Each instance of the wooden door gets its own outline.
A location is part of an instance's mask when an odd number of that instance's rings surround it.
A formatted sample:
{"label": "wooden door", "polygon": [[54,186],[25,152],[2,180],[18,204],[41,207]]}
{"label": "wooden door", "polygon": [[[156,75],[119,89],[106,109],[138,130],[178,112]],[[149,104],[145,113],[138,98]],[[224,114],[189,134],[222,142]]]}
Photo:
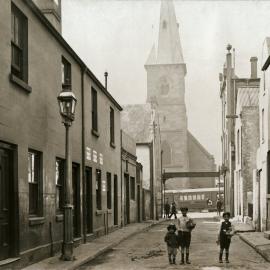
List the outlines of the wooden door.
{"label": "wooden door", "polygon": [[0,261],[9,257],[12,250],[12,239],[11,237],[12,233],[11,229],[13,225],[12,224],[12,207],[11,202],[14,195],[12,188],[12,157],[11,153],[7,150],[0,148]]}
{"label": "wooden door", "polygon": [[125,216],[125,220],[126,220],[125,224],[129,224],[130,222],[130,190],[129,185],[130,187],[129,182],[129,175],[125,175],[125,189],[126,187],[125,192],[126,200],[125,207],[126,205],[125,209],[126,207]]}
{"label": "wooden door", "polygon": [[113,205],[114,213],[114,225],[118,225],[118,182],[117,175],[114,175],[114,207]]}
{"label": "wooden door", "polygon": [[92,198],[92,168],[88,167],[87,167],[85,172],[86,182],[86,217],[87,221],[86,222],[87,228],[87,232],[88,234],[93,232],[93,211],[92,207],[93,203]]}
{"label": "wooden door", "polygon": [[72,167],[72,181],[73,197],[72,195],[73,201],[73,232],[74,238],[80,237],[81,236],[80,223],[80,179],[79,166],[75,164],[73,164]]}

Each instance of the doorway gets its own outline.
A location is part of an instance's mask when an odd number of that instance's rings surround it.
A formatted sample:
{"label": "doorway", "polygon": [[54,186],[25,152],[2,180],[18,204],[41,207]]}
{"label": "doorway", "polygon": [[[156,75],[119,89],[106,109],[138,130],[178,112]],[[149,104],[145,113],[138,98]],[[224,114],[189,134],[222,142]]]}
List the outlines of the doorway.
{"label": "doorway", "polygon": [[127,174],[124,175],[125,183],[125,193],[126,197],[125,204],[125,224],[129,224],[130,222],[130,196],[129,179],[129,175]]}
{"label": "doorway", "polygon": [[117,175],[114,175],[114,207],[113,205],[114,211],[114,225],[118,225],[118,182]]}
{"label": "doorway", "polygon": [[79,169],[80,169],[79,165],[73,163],[72,166],[72,187],[73,193],[72,197],[73,201],[73,234],[74,238],[77,238],[81,236],[80,227],[80,173]]}
{"label": "doorway", "polygon": [[16,211],[17,207],[17,194],[15,186],[14,175],[15,170],[14,153],[14,149],[10,146],[4,143],[0,143],[0,261],[8,258],[12,257],[18,253],[17,249],[18,229],[18,223],[16,220],[17,215]]}
{"label": "doorway", "polygon": [[93,211],[92,204],[93,206],[92,195],[92,168],[88,167],[87,166],[85,171],[86,183],[86,218],[87,234],[93,233]]}
{"label": "doorway", "polygon": [[137,222],[141,222],[141,209],[140,205],[141,207],[140,194],[140,185],[137,185]]}

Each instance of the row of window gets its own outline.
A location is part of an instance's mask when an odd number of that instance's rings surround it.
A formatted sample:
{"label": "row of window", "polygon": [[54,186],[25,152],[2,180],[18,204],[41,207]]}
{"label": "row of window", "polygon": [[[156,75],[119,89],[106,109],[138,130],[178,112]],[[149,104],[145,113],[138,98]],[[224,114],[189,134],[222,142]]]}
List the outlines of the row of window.
{"label": "row of window", "polygon": [[[40,152],[33,150],[28,150],[28,172],[29,194],[29,214],[41,216],[43,211],[43,195],[42,170],[42,155]],[[64,189],[65,167],[65,160],[60,158],[56,158],[55,167],[55,183],[56,191],[55,195],[56,211],[61,214],[64,204]],[[107,191],[107,208],[110,209],[112,208],[112,177],[111,173],[107,172],[107,176],[106,183],[103,183],[102,178],[102,174],[101,170],[97,169],[96,172],[96,206],[98,210],[102,210],[102,191]],[[131,198],[135,198],[135,179],[133,179],[131,186]],[[113,179],[117,181],[117,177],[115,174]]]}
{"label": "row of window", "polygon": [[201,200],[205,200],[205,194],[194,194],[192,195],[180,195],[179,199],[181,200],[179,201],[192,201]]}
{"label": "row of window", "polygon": [[[28,83],[28,24],[27,19],[21,11],[13,4],[12,5],[11,30],[11,74],[16,77],[25,82]],[[91,93],[92,103],[92,129],[94,134],[98,134],[98,100],[97,91],[92,87]],[[71,64],[62,56],[62,88],[71,88],[72,82]],[[114,145],[115,141],[114,128],[114,109],[110,107],[110,114],[109,118],[110,124],[110,144]]]}

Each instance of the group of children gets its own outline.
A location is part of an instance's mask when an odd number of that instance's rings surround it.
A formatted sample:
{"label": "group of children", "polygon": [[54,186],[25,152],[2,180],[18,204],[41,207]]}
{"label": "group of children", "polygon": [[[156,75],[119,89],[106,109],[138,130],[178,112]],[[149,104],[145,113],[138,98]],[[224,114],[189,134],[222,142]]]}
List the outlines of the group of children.
{"label": "group of children", "polygon": [[[187,216],[188,208],[182,206],[181,210],[182,216],[178,218],[177,222],[178,228],[178,234],[176,234],[177,229],[175,224],[168,225],[167,229],[168,231],[164,239],[167,244],[168,258],[170,264],[176,264],[176,259],[177,251],[181,246],[181,260],[180,264],[190,264],[189,255],[189,250],[191,239],[191,231],[195,228],[196,224],[191,218]],[[232,225],[230,221],[229,222],[230,217],[230,213],[226,211],[223,215],[224,220],[221,224],[218,236],[217,244],[220,245],[219,262],[223,263],[222,259],[224,250],[225,250],[225,262],[229,264],[229,249],[231,241],[231,238],[234,233],[232,229]]]}

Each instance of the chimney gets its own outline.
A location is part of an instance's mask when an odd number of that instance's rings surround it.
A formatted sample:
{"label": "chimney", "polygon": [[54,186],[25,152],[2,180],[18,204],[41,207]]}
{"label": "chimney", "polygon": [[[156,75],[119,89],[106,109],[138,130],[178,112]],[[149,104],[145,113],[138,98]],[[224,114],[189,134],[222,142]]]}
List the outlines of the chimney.
{"label": "chimney", "polygon": [[61,34],[62,27],[61,20],[61,0],[33,0],[33,1],[36,5],[59,33]]}
{"label": "chimney", "polygon": [[228,51],[227,55],[226,56],[226,64],[227,70],[230,70],[232,67],[232,56],[230,50],[232,49],[232,45],[228,44],[226,48]]}
{"label": "chimney", "polygon": [[108,73],[106,70],[104,74],[105,80],[105,88],[107,91],[107,83]]}
{"label": "chimney", "polygon": [[252,79],[256,79],[257,77],[257,64],[258,58],[256,57],[252,57],[250,58],[251,66],[251,74],[250,78]]}

